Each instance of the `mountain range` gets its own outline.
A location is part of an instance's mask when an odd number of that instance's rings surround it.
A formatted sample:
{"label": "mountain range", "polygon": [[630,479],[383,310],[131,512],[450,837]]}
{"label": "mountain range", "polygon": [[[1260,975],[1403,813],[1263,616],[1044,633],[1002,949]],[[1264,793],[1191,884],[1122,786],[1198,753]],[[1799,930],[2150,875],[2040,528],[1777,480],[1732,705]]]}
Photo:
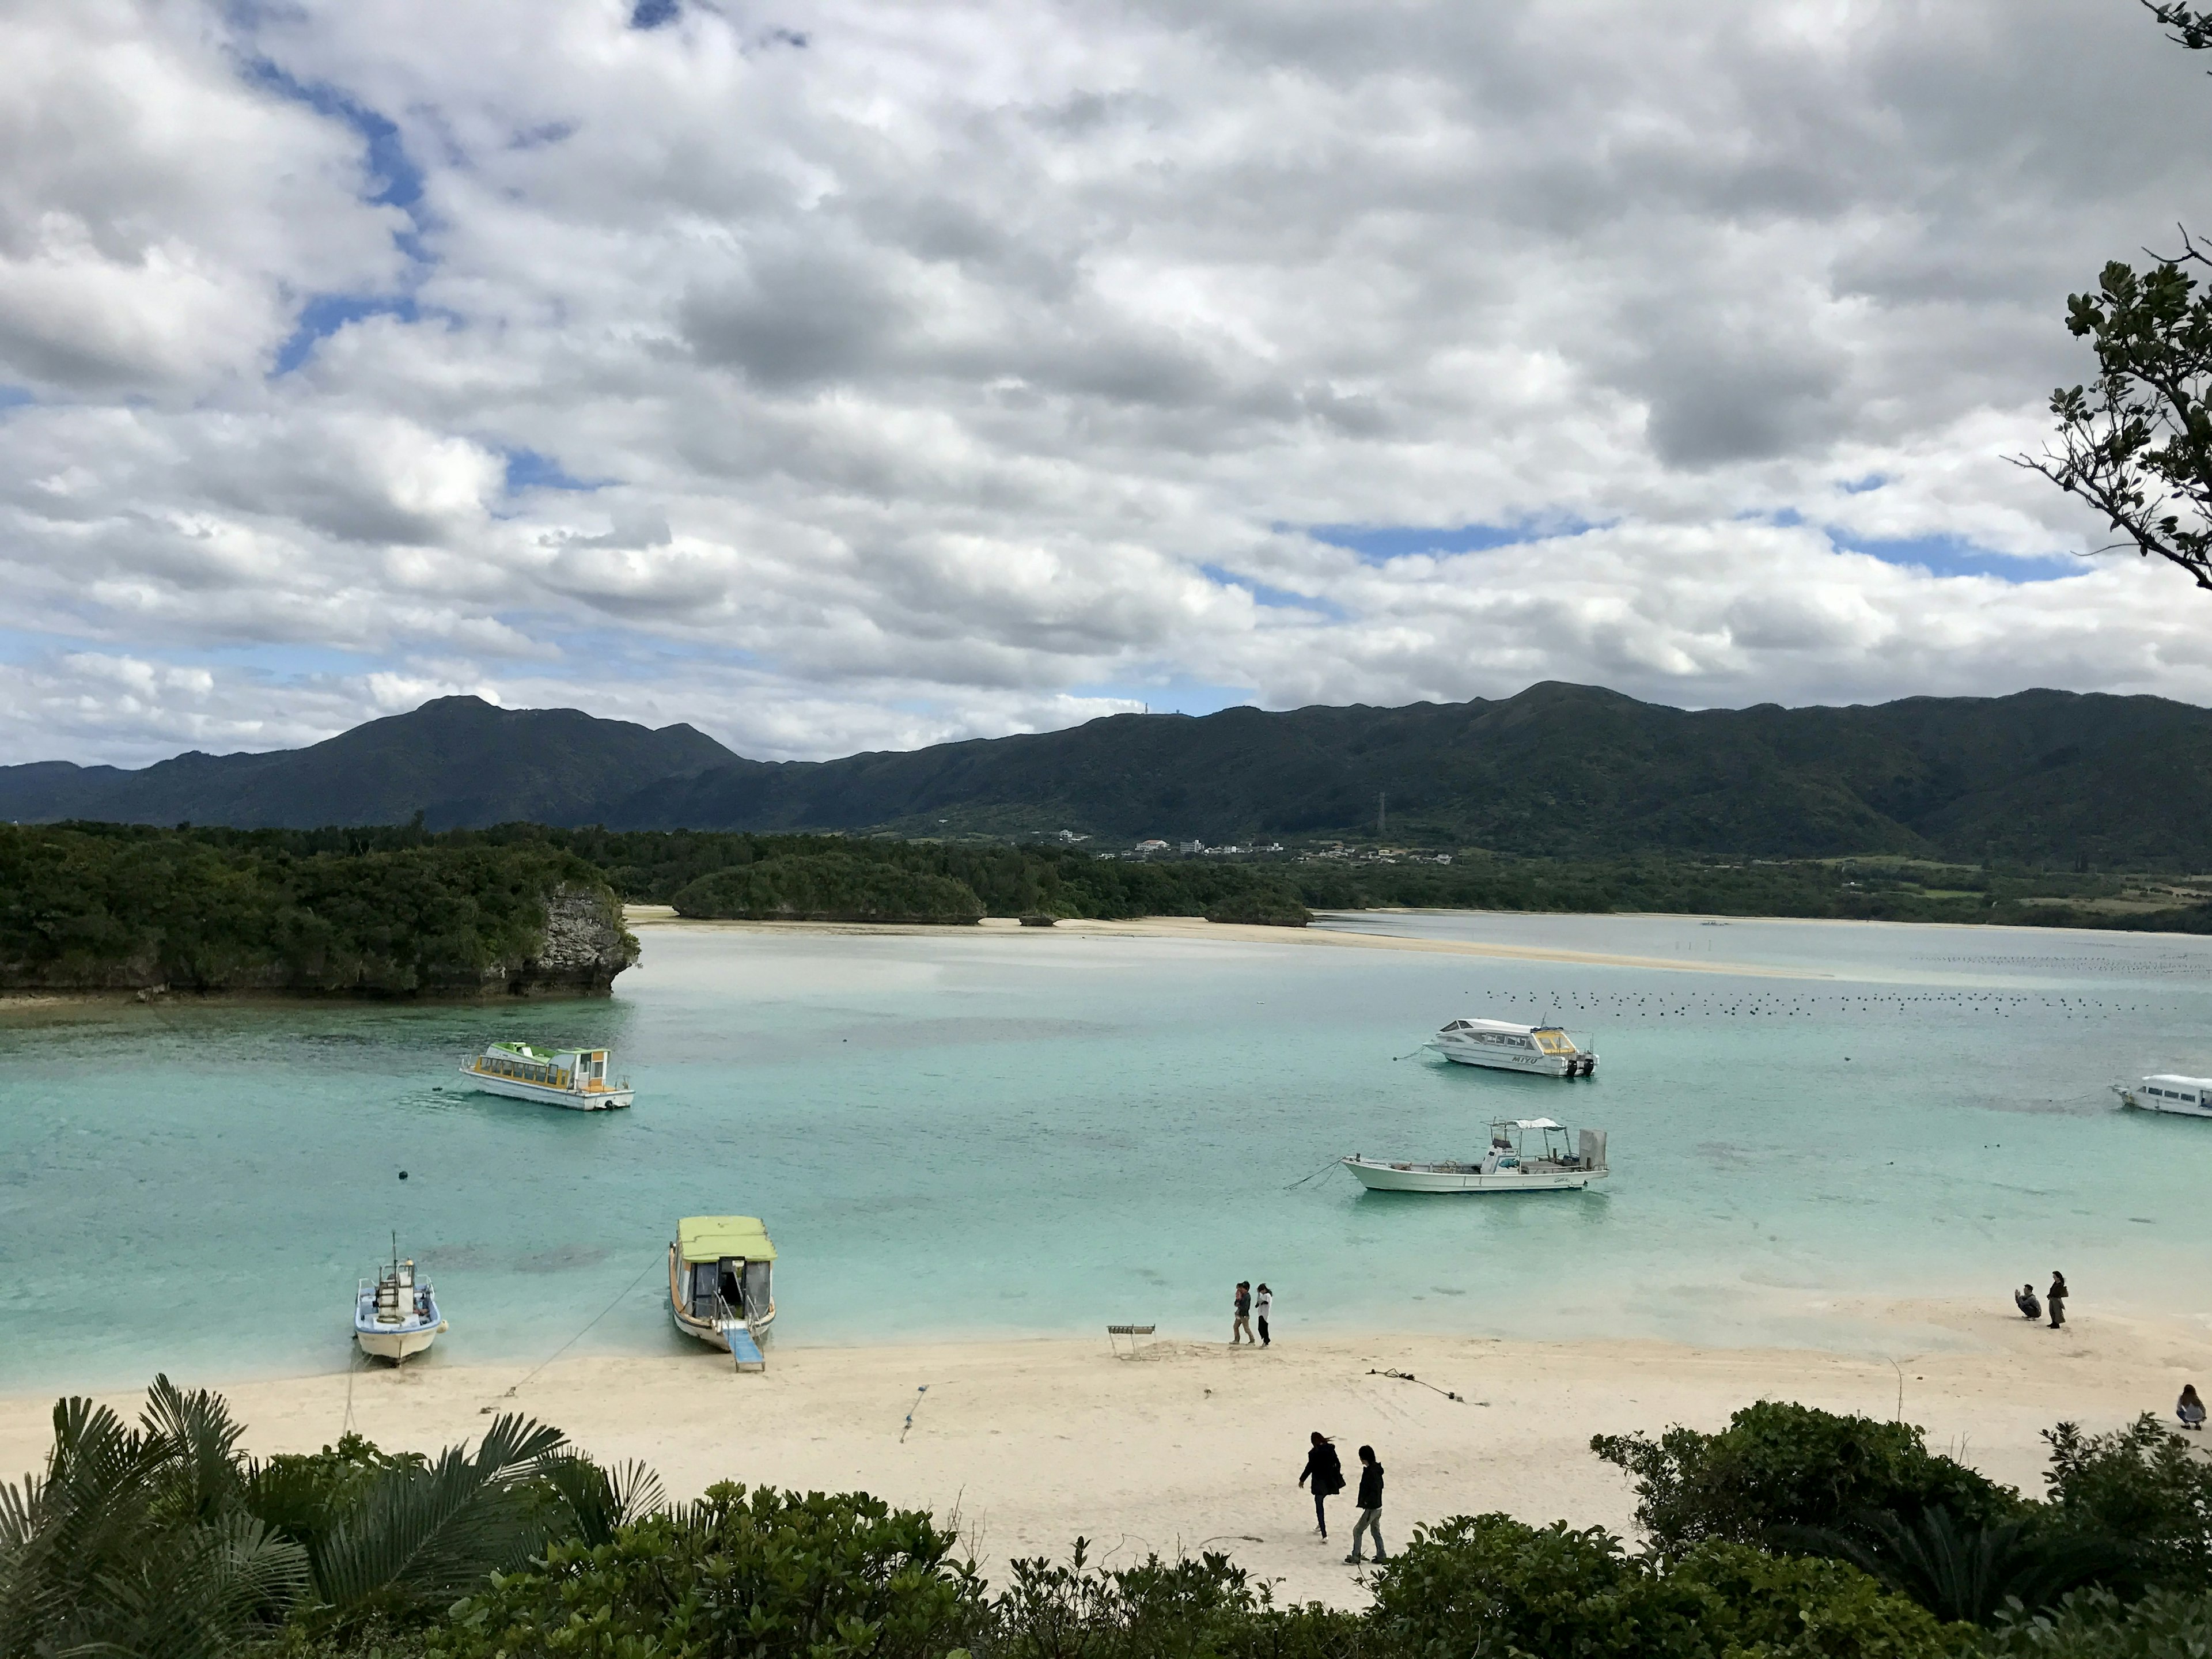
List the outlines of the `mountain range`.
{"label": "mountain range", "polygon": [[289,827],[404,823],[418,812],[434,830],[514,821],[632,829],[880,831],[913,836],[1048,834],[1064,830],[1112,848],[1147,837],[1218,842],[1344,837],[1581,858],[1645,852],[1786,857],[1886,853],[1963,859],[2212,870],[2212,710],[2158,698],[2033,690],[1996,698],[1912,698],[1873,707],[1675,710],[1599,689],[1547,682],[1499,701],[1107,717],[1066,730],[805,763],[753,762],[686,724],[655,729],[567,710],[506,710],[470,696],[442,698],[298,750],[217,756],[192,752],[136,771],[52,761],[0,769],[0,818]]}

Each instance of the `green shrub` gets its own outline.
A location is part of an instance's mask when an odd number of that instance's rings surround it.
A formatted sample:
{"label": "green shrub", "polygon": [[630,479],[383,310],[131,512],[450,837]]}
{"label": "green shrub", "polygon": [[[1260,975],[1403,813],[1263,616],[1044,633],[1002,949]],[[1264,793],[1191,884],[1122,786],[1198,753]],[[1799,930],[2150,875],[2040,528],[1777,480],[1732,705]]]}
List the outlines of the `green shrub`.
{"label": "green shrub", "polygon": [[1765,1545],[1784,1527],[1833,1528],[1867,1510],[1887,1510],[1910,1516],[1938,1504],[1969,1528],[1995,1525],[2027,1512],[2026,1500],[1966,1466],[1926,1449],[1920,1430],[1911,1425],[1836,1414],[1791,1403],[1762,1401],[1738,1411],[1718,1435],[1671,1427],[1656,1442],[1641,1434],[1595,1437],[1590,1449],[1634,1476],[1638,1495],[1637,1522],[1656,1552],[1674,1556],[1707,1539]]}
{"label": "green shrub", "polygon": [[968,885],[951,878],[840,853],[771,858],[702,877],[677,892],[671,902],[680,915],[705,919],[797,920],[952,924],[973,923],[985,913],[981,902]]}
{"label": "green shrub", "polygon": [[2196,1455],[2183,1437],[2147,1413],[2124,1429],[2088,1437],[2072,1423],[2063,1423],[2043,1437],[2051,1447],[2051,1466],[2045,1477],[2051,1499],[2067,1524],[2077,1532],[2111,1540],[2131,1549],[2145,1581],[2181,1589],[2212,1589],[2212,1465]]}
{"label": "green shrub", "polygon": [[1308,926],[1313,917],[1295,891],[1286,888],[1260,887],[1220,898],[1203,912],[1208,922],[1299,927]]}
{"label": "green shrub", "polygon": [[981,1585],[970,1569],[951,1559],[955,1540],[923,1512],[894,1510],[867,1494],[802,1495],[724,1483],[688,1508],[654,1514],[621,1528],[607,1544],[556,1544],[530,1569],[494,1577],[488,1587],[458,1604],[428,1646],[434,1659],[939,1659],[963,1638],[980,1616]]}
{"label": "green shrub", "polygon": [[1986,1645],[1990,1659],[2203,1659],[2212,1651],[2212,1594],[2154,1589],[2128,1604],[2108,1590],[2089,1589],[2069,1597],[2056,1611],[2030,1617],[2023,1612],[2000,1622]]}
{"label": "green shrub", "polygon": [[1698,1546],[1680,1561],[1669,1575],[1678,1585],[1694,1586],[1705,1594],[1698,1626],[1715,1653],[1754,1653],[1835,1659],[1942,1659],[1974,1652],[1978,1635],[1967,1625],[1944,1624],[1915,1601],[1892,1592],[1857,1567],[1836,1560],[1775,1555],[1741,1544],[1711,1542]]}

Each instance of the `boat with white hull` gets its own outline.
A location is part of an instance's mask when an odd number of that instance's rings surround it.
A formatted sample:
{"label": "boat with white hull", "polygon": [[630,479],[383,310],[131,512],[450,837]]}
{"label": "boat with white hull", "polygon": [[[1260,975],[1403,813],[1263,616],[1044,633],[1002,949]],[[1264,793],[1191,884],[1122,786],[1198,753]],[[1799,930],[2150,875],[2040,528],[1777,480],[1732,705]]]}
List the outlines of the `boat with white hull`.
{"label": "boat with white hull", "polygon": [[2113,1091],[2124,1105],[2149,1111],[2212,1118],[2212,1079],[2173,1074],[2155,1074],[2142,1078],[2135,1085],[2113,1085]]}
{"label": "boat with white hull", "polygon": [[536,1049],[521,1042],[495,1042],[459,1070],[481,1091],[577,1109],[625,1109],[633,1103],[635,1091],[626,1080],[611,1080],[608,1076],[609,1052],[603,1049]]}
{"label": "boat with white hull", "polygon": [[395,1249],[392,1263],[379,1269],[375,1279],[362,1279],[357,1288],[356,1340],[364,1353],[399,1363],[429,1348],[447,1328],[428,1279],[418,1277],[414,1261],[399,1259]]}
{"label": "boat with white hull", "polygon": [[704,1216],[681,1218],[669,1255],[671,1312],[678,1330],[714,1346],[727,1350],[740,1367],[766,1365],[758,1345],[775,1316],[771,1271],[777,1254],[760,1218],[744,1216]]}
{"label": "boat with white hull", "polygon": [[1460,1018],[1443,1026],[1427,1045],[1456,1063],[1561,1077],[1592,1076],[1599,1059],[1595,1052],[1581,1048],[1563,1028],[1553,1025],[1529,1025],[1484,1018]]}
{"label": "boat with white hull", "polygon": [[1608,1175],[1605,1132],[1584,1128],[1577,1133],[1549,1118],[1498,1121],[1492,1125],[1490,1146],[1481,1157],[1464,1161],[1416,1162],[1352,1157],[1342,1159],[1345,1167],[1369,1190],[1419,1193],[1490,1193],[1580,1190]]}

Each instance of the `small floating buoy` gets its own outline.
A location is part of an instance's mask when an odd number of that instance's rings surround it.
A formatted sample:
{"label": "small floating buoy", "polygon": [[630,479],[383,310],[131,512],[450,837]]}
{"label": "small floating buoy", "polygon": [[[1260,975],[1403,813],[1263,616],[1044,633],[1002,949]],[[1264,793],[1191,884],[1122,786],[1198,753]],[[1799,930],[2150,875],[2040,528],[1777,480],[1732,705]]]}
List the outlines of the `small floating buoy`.
{"label": "small floating buoy", "polygon": [[406,1181],[409,1177],[408,1172],[404,1170],[398,1172],[398,1179],[401,1181]]}

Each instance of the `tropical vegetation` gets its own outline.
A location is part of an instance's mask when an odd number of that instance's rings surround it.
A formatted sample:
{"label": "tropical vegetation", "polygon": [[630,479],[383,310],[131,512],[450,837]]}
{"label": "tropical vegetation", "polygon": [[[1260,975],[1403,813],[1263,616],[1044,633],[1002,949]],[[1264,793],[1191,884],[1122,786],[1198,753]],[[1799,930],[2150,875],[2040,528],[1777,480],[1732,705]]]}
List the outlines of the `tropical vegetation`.
{"label": "tropical vegetation", "polygon": [[1913,1427],[1762,1401],[1717,1432],[1597,1437],[1594,1448],[1637,1483],[1640,1547],[1598,1528],[1532,1525],[1500,1514],[1459,1515],[1425,1527],[1370,1577],[1373,1605],[1361,1611],[1277,1604],[1271,1589],[1221,1553],[1100,1570],[1079,1537],[1067,1560],[1016,1559],[1001,1587],[988,1584],[951,1528],[863,1492],[803,1493],[722,1483],[693,1503],[671,1504],[649,1469],[600,1467],[544,1425],[502,1415],[475,1443],[429,1455],[387,1453],[352,1434],[313,1455],[251,1458],[222,1400],[156,1378],[137,1424],[80,1398],[59,1401],[44,1472],[0,1489],[0,1659],[2194,1659],[2212,1649],[2207,1466],[2150,1419],[2102,1437],[2055,1428],[2046,1497],[2030,1499],[1927,1449]]}
{"label": "tropical vegetation", "polygon": [[623,933],[615,893],[589,862],[542,841],[454,844],[418,836],[374,837],[72,824],[31,827],[0,825],[0,987],[256,990],[398,995],[528,987],[553,970],[540,969],[552,904],[578,910],[604,935],[605,963],[592,970],[603,981],[635,951]]}

